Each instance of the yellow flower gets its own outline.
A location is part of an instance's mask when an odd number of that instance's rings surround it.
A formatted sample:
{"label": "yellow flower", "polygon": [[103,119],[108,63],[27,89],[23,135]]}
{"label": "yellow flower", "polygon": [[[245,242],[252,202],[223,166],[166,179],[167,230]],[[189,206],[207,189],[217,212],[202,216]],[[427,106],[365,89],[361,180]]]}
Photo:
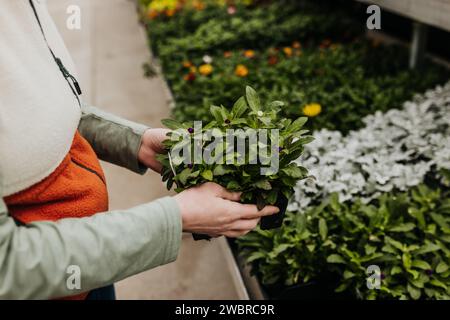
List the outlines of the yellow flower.
{"label": "yellow flower", "polygon": [[209,75],[213,72],[213,68],[211,64],[204,64],[199,67],[199,73],[205,76]]}
{"label": "yellow flower", "polygon": [[305,105],[302,110],[304,115],[310,117],[314,117],[320,114],[322,110],[322,108],[320,104],[316,103],[313,103]]}
{"label": "yellow flower", "polygon": [[191,74],[192,73],[196,73],[197,71],[197,67],[195,66],[191,66],[190,69]]}
{"label": "yellow flower", "polygon": [[291,57],[293,53],[293,51],[291,47],[285,47],[283,48],[283,52],[284,52],[286,56]]}
{"label": "yellow flower", "polygon": [[247,58],[253,58],[255,56],[255,52],[252,50],[248,50],[244,51],[244,56]]}
{"label": "yellow flower", "polygon": [[235,74],[240,77],[245,77],[249,74],[249,70],[248,69],[245,65],[240,64],[238,65],[237,65],[235,70]]}

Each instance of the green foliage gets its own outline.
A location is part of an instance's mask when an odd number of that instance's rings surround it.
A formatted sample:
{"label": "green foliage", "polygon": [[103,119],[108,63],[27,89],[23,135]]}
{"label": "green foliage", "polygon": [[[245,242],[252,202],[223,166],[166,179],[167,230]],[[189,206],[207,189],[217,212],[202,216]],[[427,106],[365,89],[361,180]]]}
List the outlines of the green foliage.
{"label": "green foliage", "polygon": [[[412,96],[448,79],[449,73],[433,64],[427,63],[422,70],[412,71],[408,69],[408,51],[404,48],[393,46],[382,46],[357,39],[362,32],[361,23],[356,20],[350,6],[340,1],[315,1],[274,1],[249,8],[238,4],[236,14],[228,15],[226,6],[208,5],[205,10],[183,9],[173,17],[161,17],[147,21],[147,28],[153,51],[159,57],[166,77],[176,100],[173,116],[180,121],[195,119],[208,121],[212,119],[209,112],[209,105],[221,103],[231,105],[243,86],[251,84],[259,91],[264,99],[271,100],[279,98],[286,102],[282,112],[285,116],[292,117],[303,115],[303,106],[312,103],[320,103],[323,112],[308,122],[309,129],[325,128],[347,132],[352,129],[357,129],[362,125],[361,120],[365,115],[398,107]],[[198,68],[203,62],[203,55],[212,55],[213,72],[207,76],[183,67],[183,62],[188,61]],[[294,41],[301,41],[302,49],[294,49],[293,56],[286,56],[282,47],[290,47]],[[235,74],[236,67],[241,64],[249,68],[248,76],[240,77]],[[244,57],[243,49],[258,50],[253,58]],[[231,57],[222,56],[227,51],[231,52]]]}
{"label": "green foliage", "polygon": [[[264,98],[270,100],[279,98],[286,102],[281,113],[292,118],[303,114],[302,108],[309,103],[319,103],[322,107],[322,112],[310,120],[308,128],[313,129],[327,128],[344,132],[361,127],[363,117],[378,110],[385,111],[400,106],[417,92],[421,92],[448,78],[448,71],[433,64],[427,64],[423,70],[408,70],[407,50],[401,47],[389,46],[374,46],[368,41],[358,41],[349,45],[331,44],[325,48],[319,49],[315,47],[298,50],[293,49],[293,53],[290,58],[281,50],[256,51],[254,57],[250,59],[245,57],[242,51],[235,51],[229,59],[220,55],[213,57],[213,73],[207,76],[197,75],[195,81],[186,81],[182,76],[190,72],[188,68],[184,68],[181,62],[168,64],[165,68],[165,74],[171,85],[176,101],[174,117],[181,120],[190,119],[210,120],[208,106],[220,102],[230,104],[242,86],[252,82]],[[245,65],[249,71],[248,77],[240,77],[235,74],[236,65]],[[202,56],[189,59],[195,65],[202,65]],[[277,63],[273,65],[269,64],[270,59],[276,59]]]}
{"label": "green foliage", "polygon": [[[174,120],[163,120],[164,125],[173,130],[165,144],[172,157],[167,154],[158,157],[164,167],[162,173],[163,181],[167,181],[169,190],[175,181],[177,192],[204,182],[213,181],[233,191],[242,191],[241,201],[255,203],[262,207],[266,204],[274,204],[280,194],[290,197],[298,180],[306,178],[307,174],[307,169],[291,162],[302,154],[304,145],[313,140],[312,136],[307,136],[308,130],[301,130],[307,119],[303,117],[293,120],[278,117],[282,103],[278,101],[263,105],[254,89],[247,87],[245,96],[237,100],[231,109],[220,106],[211,106],[210,111],[214,119],[198,131],[193,130],[198,128],[191,122],[180,123]],[[259,130],[267,130],[268,138],[266,142],[260,139]],[[244,148],[240,150],[236,148],[237,139],[242,139]],[[200,148],[202,158],[195,157],[195,150],[196,146]],[[250,137],[253,132],[257,141],[252,142]],[[261,167],[267,168],[268,172],[262,174]],[[209,161],[206,152],[210,154],[210,159],[216,161]],[[231,136],[229,130],[235,130]],[[265,150],[262,155],[261,150]]]}
{"label": "green foliage", "polygon": [[308,1],[289,1],[281,0],[250,8],[237,4],[236,13],[232,15],[228,14],[226,7],[210,5],[204,10],[185,9],[177,13],[176,17],[147,20],[147,28],[154,50],[163,58],[176,59],[186,53],[193,54],[205,54],[239,47],[256,48],[265,48],[272,45],[281,45],[288,44],[294,39],[309,40],[328,38],[351,38],[363,31],[351,17],[351,13],[342,9],[335,1],[315,1],[319,4]]}
{"label": "green foliage", "polygon": [[[450,299],[450,199],[448,191],[434,190],[421,185],[409,191],[381,195],[374,203],[364,204],[357,199],[351,204],[339,203],[336,196],[332,196],[321,204],[302,214],[289,213],[283,229],[271,231],[258,230],[238,240],[240,248],[253,268],[265,284],[283,283],[289,285],[307,282],[318,279],[326,274],[334,274],[339,281],[336,285],[336,291],[350,291],[355,297],[366,299]],[[378,265],[381,270],[381,289],[372,291],[366,287],[367,272],[368,265]]]}

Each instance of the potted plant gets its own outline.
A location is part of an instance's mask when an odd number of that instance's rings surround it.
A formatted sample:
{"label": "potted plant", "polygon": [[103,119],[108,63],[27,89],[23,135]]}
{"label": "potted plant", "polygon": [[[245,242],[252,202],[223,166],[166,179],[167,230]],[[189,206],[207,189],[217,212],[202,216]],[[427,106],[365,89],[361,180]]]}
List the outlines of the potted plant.
{"label": "potted plant", "polygon": [[279,101],[263,104],[253,88],[247,87],[245,96],[239,98],[231,109],[220,106],[211,106],[210,111],[214,120],[204,125],[199,121],[179,122],[168,119],[162,121],[165,126],[173,130],[165,144],[168,152],[158,157],[163,166],[162,179],[166,182],[169,190],[175,182],[177,192],[202,183],[210,181],[217,183],[230,190],[242,192],[241,201],[245,203],[255,203],[260,210],[267,204],[280,206],[280,212],[276,215],[261,220],[261,228],[266,229],[281,227],[288,200],[293,193],[293,188],[299,180],[307,177],[308,172],[304,167],[292,162],[302,154],[304,145],[312,141],[313,137],[308,135],[308,130],[301,129],[307,120],[306,116],[293,120],[279,117],[283,103]]}

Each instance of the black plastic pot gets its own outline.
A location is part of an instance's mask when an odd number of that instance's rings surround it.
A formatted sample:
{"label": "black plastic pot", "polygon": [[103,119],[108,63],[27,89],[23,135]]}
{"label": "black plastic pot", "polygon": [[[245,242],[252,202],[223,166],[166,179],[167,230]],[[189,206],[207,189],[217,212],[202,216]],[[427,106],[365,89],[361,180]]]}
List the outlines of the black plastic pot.
{"label": "black plastic pot", "polygon": [[272,215],[263,217],[260,223],[260,227],[262,230],[266,230],[278,228],[282,226],[286,211],[288,204],[288,199],[281,193],[279,193],[275,206],[279,208],[280,209],[279,213]]}
{"label": "black plastic pot", "polygon": [[[261,230],[266,230],[273,229],[281,227],[283,222],[288,204],[288,199],[281,193],[279,193],[275,206],[279,208],[280,210],[278,213],[270,216],[266,216],[261,219],[260,226]],[[210,240],[211,238],[210,236],[203,234],[199,234],[193,233],[192,236],[195,241],[202,240]]]}

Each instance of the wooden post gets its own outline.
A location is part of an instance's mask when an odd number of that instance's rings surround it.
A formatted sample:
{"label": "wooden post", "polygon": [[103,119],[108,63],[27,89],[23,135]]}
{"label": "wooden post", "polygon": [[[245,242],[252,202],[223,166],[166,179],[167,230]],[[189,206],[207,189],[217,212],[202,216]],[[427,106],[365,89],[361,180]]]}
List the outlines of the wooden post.
{"label": "wooden post", "polygon": [[427,39],[427,32],[428,28],[425,24],[418,22],[413,22],[413,33],[410,52],[410,56],[409,67],[413,69],[417,68],[422,62],[424,59],[426,49]]}

